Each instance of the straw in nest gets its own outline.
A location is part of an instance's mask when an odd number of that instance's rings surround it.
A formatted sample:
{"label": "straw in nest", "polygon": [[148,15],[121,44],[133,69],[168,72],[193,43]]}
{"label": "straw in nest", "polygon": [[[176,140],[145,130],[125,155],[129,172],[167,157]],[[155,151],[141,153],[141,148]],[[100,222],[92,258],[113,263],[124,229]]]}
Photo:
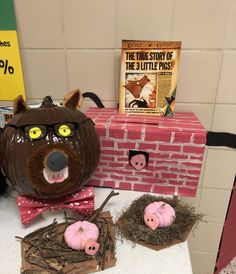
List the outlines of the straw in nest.
{"label": "straw in nest", "polygon": [[[135,243],[141,244],[157,250],[185,241],[189,233],[194,225],[197,225],[200,220],[202,220],[202,214],[195,213],[195,208],[188,205],[184,204],[175,196],[173,198],[158,196],[154,196],[146,194],[135,200],[128,209],[124,211],[120,218],[118,219],[117,224],[118,230],[121,236]],[[162,201],[167,203],[171,205],[175,210],[176,218],[173,224],[168,227],[164,228],[160,228],[153,231],[144,224],[144,210],[146,206],[155,201]]]}

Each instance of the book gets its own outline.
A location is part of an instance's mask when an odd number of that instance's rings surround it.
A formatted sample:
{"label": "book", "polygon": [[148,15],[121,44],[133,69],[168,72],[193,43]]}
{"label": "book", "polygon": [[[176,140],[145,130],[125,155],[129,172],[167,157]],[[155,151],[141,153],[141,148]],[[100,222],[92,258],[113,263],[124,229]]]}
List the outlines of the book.
{"label": "book", "polygon": [[121,64],[120,85],[119,108],[119,112],[123,113],[144,114],[163,116],[172,116],[174,113],[174,108],[177,84],[181,46],[181,41],[149,41],[127,40],[122,40]]}

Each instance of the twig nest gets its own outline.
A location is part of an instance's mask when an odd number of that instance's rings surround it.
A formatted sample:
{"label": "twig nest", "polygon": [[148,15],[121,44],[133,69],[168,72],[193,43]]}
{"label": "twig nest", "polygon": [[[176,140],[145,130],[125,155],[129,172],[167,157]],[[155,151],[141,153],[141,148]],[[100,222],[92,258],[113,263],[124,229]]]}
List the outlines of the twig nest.
{"label": "twig nest", "polygon": [[174,221],[175,219],[175,211],[172,206],[171,206],[167,203],[161,201],[159,202],[155,202],[151,203],[147,206],[145,207],[144,212],[144,222],[147,226],[153,230],[157,228],[161,228],[170,226]]}
{"label": "twig nest", "polygon": [[99,243],[97,242],[99,235],[99,230],[97,226],[93,223],[86,221],[78,221],[67,227],[65,231],[64,236],[65,241],[69,247],[75,250],[85,250],[85,253],[89,255],[95,255],[97,252],[99,248]]}
{"label": "twig nest", "polygon": [[[186,240],[187,236],[191,230],[193,226],[202,220],[202,214],[197,214],[195,208],[185,204],[179,200],[177,196],[171,197],[153,196],[155,195],[144,194],[139,198],[133,201],[129,207],[124,211],[117,221],[118,230],[121,236],[135,243],[138,243],[153,249],[158,250]],[[146,207],[155,202],[159,202],[168,204],[174,209],[175,213],[175,220],[171,225],[153,230],[146,226],[144,221],[145,209]],[[160,223],[165,223],[165,221],[161,220]],[[170,212],[172,216],[173,213]]]}

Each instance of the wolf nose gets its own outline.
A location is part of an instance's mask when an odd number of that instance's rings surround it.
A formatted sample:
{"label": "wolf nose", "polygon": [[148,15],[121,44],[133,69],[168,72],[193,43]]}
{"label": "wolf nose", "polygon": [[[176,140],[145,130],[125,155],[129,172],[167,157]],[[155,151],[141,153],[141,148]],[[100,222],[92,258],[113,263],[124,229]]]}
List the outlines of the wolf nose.
{"label": "wolf nose", "polygon": [[62,152],[60,151],[52,151],[48,156],[46,162],[48,168],[52,171],[57,172],[63,169],[67,166],[68,162],[67,156]]}

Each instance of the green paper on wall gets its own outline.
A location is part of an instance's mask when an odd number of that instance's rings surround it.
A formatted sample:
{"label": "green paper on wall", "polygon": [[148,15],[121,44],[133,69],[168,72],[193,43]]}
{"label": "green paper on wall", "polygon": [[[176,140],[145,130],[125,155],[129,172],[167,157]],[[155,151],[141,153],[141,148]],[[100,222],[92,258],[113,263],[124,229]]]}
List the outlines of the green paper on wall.
{"label": "green paper on wall", "polygon": [[16,22],[15,17],[13,0],[0,0],[0,100],[12,100],[16,98],[20,93],[25,98],[25,91],[23,77],[19,48],[16,29]]}

